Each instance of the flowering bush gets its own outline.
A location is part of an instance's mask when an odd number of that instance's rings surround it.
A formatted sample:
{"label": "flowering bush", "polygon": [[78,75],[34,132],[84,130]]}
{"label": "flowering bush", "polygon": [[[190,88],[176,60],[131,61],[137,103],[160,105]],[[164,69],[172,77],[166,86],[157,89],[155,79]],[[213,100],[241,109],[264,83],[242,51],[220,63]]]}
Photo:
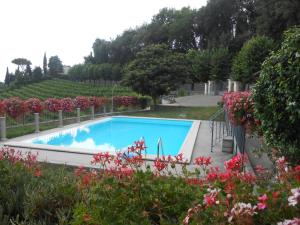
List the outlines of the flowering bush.
{"label": "flowering bush", "polygon": [[82,96],[78,96],[74,99],[74,103],[76,108],[80,108],[82,110],[86,110],[89,106],[90,108],[90,101],[88,97]]}
{"label": "flowering bush", "polygon": [[59,99],[53,98],[49,98],[47,99],[46,99],[44,103],[45,103],[45,107],[48,111],[53,112],[58,112],[58,111],[63,109],[61,100]]}
{"label": "flowering bush", "polygon": [[119,106],[123,106],[127,107],[130,106],[134,106],[138,104],[138,98],[133,96],[115,96],[113,99],[115,105]]}
{"label": "flowering bush", "polygon": [[43,105],[41,101],[37,98],[30,98],[25,101],[25,104],[28,109],[31,113],[41,113],[43,109]]}
{"label": "flowering bush", "polygon": [[25,113],[27,109],[24,101],[17,97],[11,97],[13,98],[5,99],[3,102],[6,114],[13,118],[17,118]]}
{"label": "flowering bush", "polygon": [[5,108],[4,101],[0,100],[0,116],[3,116],[5,112]]}
{"label": "flowering bush", "polygon": [[103,97],[99,97],[93,96],[91,97],[89,97],[90,105],[96,107],[94,108],[98,108],[106,104],[107,100],[107,99]]}
{"label": "flowering bush", "polygon": [[73,100],[70,98],[64,98],[60,100],[61,102],[60,101],[62,109],[65,112],[72,112],[74,109],[74,105],[75,107]]}
{"label": "flowering bush", "polygon": [[260,121],[255,118],[254,113],[254,103],[252,97],[252,93],[248,91],[243,91],[245,92],[236,92],[224,93],[223,98],[224,105],[229,117],[229,118],[233,124],[245,126],[248,130],[252,131],[256,129],[259,124],[260,126]]}
{"label": "flowering bush", "polygon": [[[0,179],[1,190],[0,195],[0,206],[4,217],[0,217],[0,224],[8,224],[3,219],[14,221],[18,218],[26,218],[23,224],[94,224],[122,224],[125,217],[128,224],[236,224],[242,225],[266,224],[299,224],[300,212],[300,166],[292,167],[282,157],[276,161],[277,174],[274,179],[265,179],[265,171],[261,169],[257,172],[258,176],[242,170],[246,158],[239,154],[226,162],[224,170],[212,166],[212,159],[208,157],[199,157],[194,160],[194,170],[189,170],[186,166],[183,155],[171,156],[165,156],[153,162],[153,171],[146,169],[142,154],[146,147],[144,141],[138,141],[124,153],[119,152],[115,156],[108,153],[99,153],[93,156],[92,162],[94,169],[79,167],[73,172],[75,176],[71,176],[66,170],[55,171],[51,168],[52,173],[36,164],[36,155],[31,154],[23,155],[11,149],[5,148],[0,151],[0,166],[1,170]],[[14,203],[8,192],[16,195],[18,201]],[[10,208],[5,206],[10,204]],[[13,207],[13,211],[9,210]]]}

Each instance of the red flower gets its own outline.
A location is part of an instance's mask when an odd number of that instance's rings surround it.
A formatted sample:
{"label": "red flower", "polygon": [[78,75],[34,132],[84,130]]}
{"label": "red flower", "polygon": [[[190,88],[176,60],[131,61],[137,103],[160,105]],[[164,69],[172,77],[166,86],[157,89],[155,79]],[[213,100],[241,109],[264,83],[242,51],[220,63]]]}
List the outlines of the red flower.
{"label": "red flower", "polygon": [[41,175],[41,170],[37,168],[36,170],[35,168],[34,176],[36,177],[40,177]]}
{"label": "red flower", "polygon": [[154,162],[154,167],[155,167],[157,171],[161,171],[165,169],[167,167],[167,163],[166,163],[160,159],[156,159]]}
{"label": "red flower", "polygon": [[211,157],[207,157],[199,156],[201,157],[197,157],[194,162],[194,164],[201,166],[205,165],[206,166],[207,166],[211,164]]}

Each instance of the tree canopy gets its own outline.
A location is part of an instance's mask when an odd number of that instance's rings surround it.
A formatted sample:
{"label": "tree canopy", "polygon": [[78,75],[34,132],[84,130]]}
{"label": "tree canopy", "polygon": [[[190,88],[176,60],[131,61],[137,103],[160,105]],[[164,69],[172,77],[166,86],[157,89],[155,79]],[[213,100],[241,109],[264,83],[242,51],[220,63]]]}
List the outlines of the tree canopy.
{"label": "tree canopy", "polygon": [[49,75],[57,75],[63,72],[63,66],[61,61],[59,57],[57,56],[53,56],[51,57],[50,57],[48,65],[49,69]]}
{"label": "tree canopy", "polygon": [[184,83],[189,76],[187,67],[188,63],[185,55],[181,53],[174,52],[167,47],[169,46],[162,44],[154,44],[146,47],[141,51],[137,53],[137,57],[125,67],[125,76],[123,82],[126,85],[130,86],[135,91],[144,95],[148,95],[152,97],[155,105],[157,102],[157,98],[161,95],[167,94],[171,91],[176,89],[178,85]]}

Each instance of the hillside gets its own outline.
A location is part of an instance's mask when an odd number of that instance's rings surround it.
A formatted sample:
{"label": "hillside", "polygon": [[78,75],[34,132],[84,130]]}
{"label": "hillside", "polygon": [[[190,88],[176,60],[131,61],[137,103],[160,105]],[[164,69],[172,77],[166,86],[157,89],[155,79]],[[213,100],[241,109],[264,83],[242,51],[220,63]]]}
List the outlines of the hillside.
{"label": "hillside", "polygon": [[[23,99],[31,98],[32,97],[36,97],[41,99],[52,98],[75,97],[80,95],[87,96],[111,96],[112,92],[112,86],[108,86],[87,84],[80,83],[67,80],[59,79],[50,79],[52,80],[47,80],[37,83],[30,84],[17,89],[5,90],[0,92],[0,99],[2,99],[17,96]],[[114,96],[121,95],[135,95],[135,92],[134,92],[128,88],[124,87],[116,87],[114,91]]]}

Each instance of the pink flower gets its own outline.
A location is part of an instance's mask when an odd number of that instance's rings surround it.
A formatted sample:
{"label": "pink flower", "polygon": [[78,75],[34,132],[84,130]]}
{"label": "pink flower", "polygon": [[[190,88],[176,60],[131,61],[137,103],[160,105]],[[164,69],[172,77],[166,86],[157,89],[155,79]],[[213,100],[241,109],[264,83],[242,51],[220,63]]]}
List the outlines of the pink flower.
{"label": "pink flower", "polygon": [[257,204],[257,206],[259,210],[263,210],[267,207],[266,203],[263,203],[261,202]]}
{"label": "pink flower", "polygon": [[266,194],[263,195],[259,197],[258,196],[259,201],[264,202],[268,200],[268,198]]}

